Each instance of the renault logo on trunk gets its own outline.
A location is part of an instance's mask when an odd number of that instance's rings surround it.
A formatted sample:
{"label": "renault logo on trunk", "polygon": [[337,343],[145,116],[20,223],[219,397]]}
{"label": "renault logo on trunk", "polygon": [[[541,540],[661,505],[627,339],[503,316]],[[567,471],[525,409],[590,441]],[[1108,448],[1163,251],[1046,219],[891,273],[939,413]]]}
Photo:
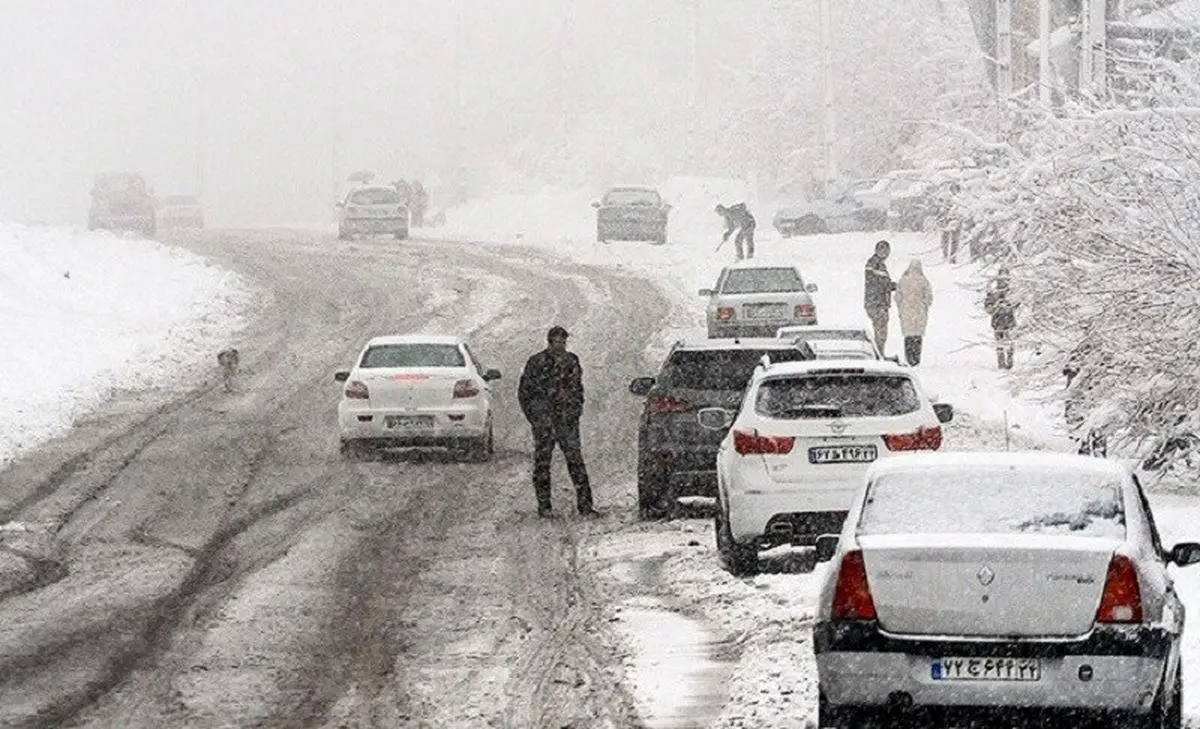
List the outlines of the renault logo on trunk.
{"label": "renault logo on trunk", "polygon": [[836,434],[840,434],[844,432],[847,428],[847,424],[839,421],[835,421],[828,424],[832,432]]}
{"label": "renault logo on trunk", "polygon": [[991,584],[995,577],[995,573],[986,565],[981,568],[977,574],[977,578],[983,587]]}

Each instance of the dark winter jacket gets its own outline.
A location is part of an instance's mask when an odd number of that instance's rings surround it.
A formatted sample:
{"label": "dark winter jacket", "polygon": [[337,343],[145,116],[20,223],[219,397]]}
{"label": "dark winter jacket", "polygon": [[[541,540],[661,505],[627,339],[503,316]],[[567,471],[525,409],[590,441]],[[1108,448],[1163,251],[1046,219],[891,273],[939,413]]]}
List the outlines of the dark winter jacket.
{"label": "dark winter jacket", "polygon": [[581,417],[584,400],[584,391],[582,381],[582,368],[577,355],[568,351],[556,356],[547,348],[529,358],[521,375],[518,390],[518,400],[523,413],[532,426],[547,424],[556,419],[577,420]]}
{"label": "dark winter jacket", "polygon": [[890,308],[891,302],[891,295],[897,286],[891,278],[884,259],[876,253],[868,259],[865,268],[864,297],[864,305],[867,310],[886,310]]}
{"label": "dark winter jacket", "polygon": [[1016,327],[1015,311],[1018,305],[1011,300],[1008,285],[998,284],[986,294],[984,302],[985,311],[991,315],[991,325],[994,331],[1009,331]]}
{"label": "dark winter jacket", "polygon": [[739,203],[727,208],[722,213],[726,223],[726,228],[724,236],[727,239],[735,230],[740,229],[744,230],[753,229],[756,225],[755,219],[744,203]]}

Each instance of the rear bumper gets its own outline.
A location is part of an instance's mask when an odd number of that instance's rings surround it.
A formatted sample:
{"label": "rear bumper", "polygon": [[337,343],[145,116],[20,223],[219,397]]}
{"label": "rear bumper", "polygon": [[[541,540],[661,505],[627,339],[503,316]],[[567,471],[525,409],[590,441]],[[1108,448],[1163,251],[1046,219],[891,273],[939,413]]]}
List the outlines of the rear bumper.
{"label": "rear bumper", "polygon": [[[895,702],[898,695],[905,696],[904,703],[918,709],[924,707],[972,709],[1018,708],[1029,709],[1079,709],[1138,713],[1150,709],[1172,651],[1174,636],[1164,629],[1140,627],[1126,630],[1097,631],[1079,640],[1051,641],[968,641],[899,639],[880,632],[875,623],[820,623],[815,626],[813,636],[821,692],[830,705],[874,708]],[[933,678],[933,660],[949,656],[976,658],[1039,658],[1042,676],[1036,681],[947,681]]]}
{"label": "rear bumper", "polygon": [[716,497],[716,457],[718,445],[706,446],[680,446],[667,443],[650,445],[639,444],[639,467],[648,476],[660,478],[662,488],[669,488],[673,497],[694,495]]}
{"label": "rear bumper", "polygon": [[773,485],[757,493],[753,490],[730,492],[726,494],[730,528],[735,541],[742,543],[759,540],[771,544],[783,544],[812,545],[819,534],[838,533],[859,487],[859,483],[855,481],[815,484]]}
{"label": "rear bumper", "polygon": [[666,235],[666,223],[658,221],[629,221],[617,222],[598,222],[597,227],[597,236],[601,239],[626,240],[655,240]]}
{"label": "rear bumper", "polygon": [[[341,440],[368,443],[382,446],[403,447],[437,446],[485,436],[487,428],[487,413],[485,408],[475,407],[412,410],[392,409],[353,409],[339,407],[338,415]],[[386,427],[385,420],[388,415],[410,416],[425,415],[433,418],[433,427],[411,428]]]}
{"label": "rear bumper", "polygon": [[339,225],[342,230],[353,233],[395,233],[399,232],[406,233],[408,229],[408,220],[400,218],[346,218]]}

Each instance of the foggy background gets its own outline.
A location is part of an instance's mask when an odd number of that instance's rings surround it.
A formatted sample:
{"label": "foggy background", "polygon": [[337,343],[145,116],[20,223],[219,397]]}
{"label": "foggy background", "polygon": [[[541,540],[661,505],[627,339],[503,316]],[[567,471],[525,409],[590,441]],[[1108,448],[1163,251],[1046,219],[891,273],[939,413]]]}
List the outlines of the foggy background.
{"label": "foggy background", "polygon": [[[402,0],[329,3],[316,0],[142,0],[0,0],[0,26],[8,30],[0,51],[0,220],[83,224],[92,176],[103,169],[140,171],[157,194],[200,193],[213,226],[328,222],[337,184],[355,169],[374,169],[380,182],[418,178],[430,189],[437,208],[459,198],[542,185],[599,187],[614,182],[655,182],[675,173],[757,178],[779,189],[821,170],[822,79],[815,0]],[[839,0],[833,3],[839,156],[848,175],[887,170],[899,145],[925,122],[958,107],[982,73],[965,10],[957,0]]]}

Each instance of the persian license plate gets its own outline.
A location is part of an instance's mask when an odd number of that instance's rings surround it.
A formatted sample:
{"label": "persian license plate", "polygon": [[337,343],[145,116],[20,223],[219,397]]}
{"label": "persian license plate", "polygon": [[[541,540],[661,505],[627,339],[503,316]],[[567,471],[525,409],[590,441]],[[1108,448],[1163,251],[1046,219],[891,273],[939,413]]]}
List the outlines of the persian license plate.
{"label": "persian license plate", "polygon": [[788,308],[786,304],[749,304],[744,306],[744,310],[745,314],[748,319],[784,319],[788,318]]}
{"label": "persian license plate", "polygon": [[1005,658],[1001,657],[981,658],[944,657],[933,660],[931,664],[931,677],[938,681],[1002,681],[1035,682],[1041,680],[1041,661],[1036,658]]}
{"label": "persian license plate", "polygon": [[842,445],[840,446],[811,447],[808,452],[810,464],[859,463],[872,462],[878,458],[877,447],[873,445]]}
{"label": "persian license plate", "polygon": [[433,428],[433,417],[424,415],[415,415],[411,416],[403,415],[389,415],[384,417],[384,424],[386,428]]}

